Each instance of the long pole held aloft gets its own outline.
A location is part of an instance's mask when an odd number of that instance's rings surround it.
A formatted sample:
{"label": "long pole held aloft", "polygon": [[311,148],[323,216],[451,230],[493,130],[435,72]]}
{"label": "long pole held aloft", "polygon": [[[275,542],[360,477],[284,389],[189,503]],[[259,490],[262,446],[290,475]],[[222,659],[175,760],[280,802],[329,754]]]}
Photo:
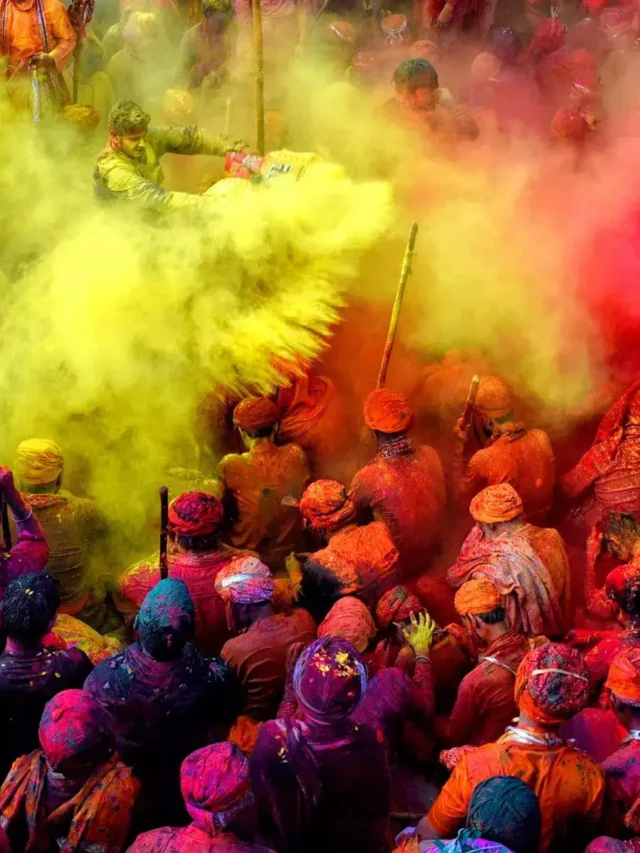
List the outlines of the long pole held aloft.
{"label": "long pole held aloft", "polygon": [[396,334],[406,285],[412,270],[412,261],[418,229],[418,224],[414,222],[411,226],[409,238],[405,252],[403,262],[386,341],[377,383],[377,389],[383,388],[386,382],[387,374]]}
{"label": "long pole held aloft", "polygon": [[255,87],[256,109],[256,148],[258,153],[263,156],[265,152],[265,120],[264,97],[264,62],[262,20],[260,0],[252,0],[253,32],[255,63]]}
{"label": "long pole held aloft", "polygon": [[161,579],[166,579],[168,576],[167,537],[168,517],[168,487],[162,487],[159,492],[160,498],[160,538],[159,563],[160,575]]}

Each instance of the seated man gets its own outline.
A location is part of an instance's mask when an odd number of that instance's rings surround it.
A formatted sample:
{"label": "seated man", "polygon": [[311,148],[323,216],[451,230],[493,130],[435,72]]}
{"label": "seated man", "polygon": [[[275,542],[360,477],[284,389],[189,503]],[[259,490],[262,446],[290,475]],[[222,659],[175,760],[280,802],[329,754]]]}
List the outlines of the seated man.
{"label": "seated man", "polygon": [[74,853],[97,851],[101,853],[120,853],[125,845],[139,786],[130,769],[120,762],[107,718],[93,698],[82,690],[64,690],[46,705],[39,728],[40,749],[17,759],[0,790],[0,824],[7,832],[13,850],[47,850],[60,849]]}
{"label": "seated man", "polygon": [[254,797],[251,790],[248,760],[241,750],[231,743],[225,742],[205,747],[188,756],[181,766],[181,789],[187,811],[193,822],[183,828],[162,827],[140,835],[127,853],[216,853],[274,853],[265,847],[251,841],[254,830]]}
{"label": "seated man", "polygon": [[315,625],[309,613],[301,609],[294,610],[290,615],[274,614],[271,602],[275,586],[270,570],[256,558],[248,557],[233,564],[219,574],[216,580],[216,588],[226,603],[229,626],[234,636],[222,648],[222,657],[239,678],[247,695],[242,714],[258,723],[275,717],[284,690],[286,673],[285,661],[288,648],[295,643],[307,645],[316,638]]}
{"label": "seated man", "polygon": [[12,473],[9,468],[0,465],[0,509],[2,501],[7,503],[18,532],[17,543],[7,553],[7,543],[3,541],[3,546],[0,552],[0,601],[8,584],[23,574],[41,571],[46,565],[49,554],[49,549],[43,529],[29,504],[25,501],[16,488]]}
{"label": "seated man", "polygon": [[478,659],[478,665],[461,681],[453,710],[439,728],[440,739],[454,746],[474,745],[479,746],[493,741],[500,737],[518,712],[514,697],[514,687],[518,666],[531,647],[532,642],[509,626],[504,605],[504,598],[490,581],[481,578],[462,584],[455,597],[456,609],[469,633],[473,636],[481,650]]}
{"label": "seated man", "polygon": [[491,581],[506,598],[506,607],[510,625],[515,630],[531,636],[542,635],[559,638],[563,633],[563,619],[557,596],[555,583],[564,590],[569,583],[565,568],[558,572],[556,565],[562,567],[560,560],[556,560],[553,552],[543,552],[549,565],[553,565],[557,578],[552,579],[551,573],[534,546],[529,534],[530,526],[522,524],[523,504],[519,496],[508,483],[485,488],[471,501],[470,512],[476,523],[462,546],[457,562],[448,570],[447,579],[452,588],[457,588],[467,581],[475,578],[484,577]]}
{"label": "seated man", "polygon": [[562,723],[586,706],[589,696],[587,671],[580,654],[566,645],[549,643],[527,653],[517,670],[515,694],[520,713],[517,728],[510,727],[497,742],[473,749],[460,760],[425,819],[418,825],[418,834],[424,838],[453,838],[465,822],[474,790],[480,782],[497,775],[516,776],[526,783],[538,796],[542,820],[540,853],[546,853],[552,845],[570,838],[576,849],[583,849],[578,833],[587,840],[600,819],[604,793],[604,779],[599,767],[587,756],[556,735]]}
{"label": "seated man", "polygon": [[[45,439],[33,439],[21,442],[16,451],[16,472],[24,497],[28,501],[44,530],[50,552],[46,570],[58,581],[62,613],[78,616],[87,603],[93,580],[89,576],[91,557],[106,532],[106,521],[91,500],[77,497],[62,488],[64,461],[60,448],[53,442]],[[83,613],[81,619],[88,615]]]}
{"label": "seated man", "polygon": [[237,710],[236,680],[221,660],[203,658],[190,642],[195,626],[195,610],[186,585],[180,580],[169,578],[159,582],[146,596],[137,618],[139,640],[120,653],[100,663],[86,681],[85,688],[108,713],[113,721],[119,751],[142,783],[141,821],[171,819],[179,822],[184,815],[178,789],[178,769],[182,760],[193,750],[219,737],[225,737]]}
{"label": "seated man", "polygon": [[444,472],[437,452],[427,445],[414,446],[406,436],[413,420],[413,411],[407,398],[399,393],[379,388],[368,396],[364,408],[365,423],[375,434],[378,446],[377,456],[358,472],[351,483],[350,494],[362,519],[380,521],[385,523],[398,549],[404,577],[420,575],[428,568],[428,561],[443,532],[446,503]]}
{"label": "seated man", "polygon": [[[229,634],[227,626],[224,603],[215,588],[215,581],[219,572],[231,564],[234,559],[247,555],[219,543],[219,533],[223,518],[223,507],[220,500],[207,492],[188,492],[180,495],[170,504],[167,529],[169,542],[168,565],[169,577],[182,580],[187,586],[196,611],[195,644],[203,654],[218,654]],[[120,579],[117,603],[124,613],[135,612],[142,604],[147,594],[160,580],[158,553],[130,567]]]}
{"label": "seated man", "polygon": [[55,581],[49,573],[41,572],[22,576],[10,584],[0,605],[3,629],[7,636],[5,650],[0,656],[0,726],[4,734],[0,741],[0,776],[4,777],[15,759],[36,749],[38,726],[46,703],[60,691],[81,687],[93,667],[85,653],[74,647],[64,651],[56,651],[45,648],[43,641],[55,622],[59,598]]}
{"label": "seated man", "polygon": [[164,177],[159,161],[165,153],[193,155],[204,154],[223,156],[229,151],[239,151],[248,147],[246,143],[212,135],[195,127],[149,127],[150,117],[136,104],[130,101],[117,101],[109,115],[109,142],[103,152],[99,155],[94,173],[94,186],[96,197],[102,201],[128,200],[146,209],[161,213],[179,209],[199,207],[206,203],[204,197],[183,192],[171,192],[162,188]]}
{"label": "seated man", "polygon": [[299,514],[294,507],[282,505],[283,498],[290,496],[299,500],[310,479],[308,461],[305,453],[297,444],[291,443],[280,446],[275,443],[278,427],[278,413],[275,404],[268,398],[249,397],[234,408],[233,420],[247,450],[244,454],[228,454],[219,463],[219,472],[225,487],[225,503],[228,507],[231,524],[229,535],[232,546],[257,552],[268,566],[274,571],[283,569],[286,556],[298,545],[302,531]]}
{"label": "seated man", "polygon": [[[498,377],[487,376],[480,381],[473,411],[475,422],[468,428],[456,427],[455,434],[458,440],[454,456],[454,487],[460,502],[464,504],[482,489],[491,485],[509,483],[522,498],[525,519],[535,524],[543,522],[552,506],[555,481],[555,459],[548,435],[540,429],[527,430],[515,417],[513,395],[508,385]],[[481,448],[465,462],[465,449],[474,430]]]}
{"label": "seated man", "polygon": [[399,553],[384,522],[376,521],[358,527],[356,521],[357,514],[355,505],[340,482],[329,480],[320,480],[311,484],[306,490],[300,502],[300,512],[306,526],[318,542],[326,545],[310,555],[304,566],[300,587],[301,599],[317,619],[323,618],[336,600],[344,596],[352,595],[361,599],[368,607],[373,608],[383,593],[395,585],[399,572]]}

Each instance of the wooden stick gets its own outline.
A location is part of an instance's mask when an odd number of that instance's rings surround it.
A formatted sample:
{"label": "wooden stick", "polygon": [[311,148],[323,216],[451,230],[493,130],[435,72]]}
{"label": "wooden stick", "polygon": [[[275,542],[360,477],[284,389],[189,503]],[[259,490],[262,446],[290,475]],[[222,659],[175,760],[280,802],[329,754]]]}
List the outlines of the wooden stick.
{"label": "wooden stick", "polygon": [[7,554],[11,551],[12,545],[12,538],[8,515],[8,504],[3,499],[2,504],[2,511],[1,516],[3,540],[4,540],[5,553]]}
{"label": "wooden stick", "polygon": [[264,84],[264,62],[262,22],[260,0],[252,0],[253,32],[255,63],[256,135],[256,149],[260,155],[264,157],[265,149]]}
{"label": "wooden stick", "polygon": [[161,517],[160,532],[160,554],[159,564],[161,580],[168,577],[167,539],[168,515],[168,487],[162,487],[159,492],[160,496]]}
{"label": "wooden stick", "polygon": [[383,388],[385,384],[390,360],[393,348],[406,285],[412,269],[412,260],[418,229],[418,224],[414,222],[411,226],[410,234],[403,261],[400,278],[395,299],[377,383],[377,389]]}
{"label": "wooden stick", "polygon": [[471,423],[471,418],[476,401],[480,381],[480,377],[478,375],[474,375],[472,379],[464,410],[463,411],[461,419],[462,423],[461,425],[463,429],[468,428]]}
{"label": "wooden stick", "polygon": [[225,117],[223,133],[225,136],[229,136],[230,132],[231,122],[231,115],[232,101],[231,97],[227,97],[225,104]]}

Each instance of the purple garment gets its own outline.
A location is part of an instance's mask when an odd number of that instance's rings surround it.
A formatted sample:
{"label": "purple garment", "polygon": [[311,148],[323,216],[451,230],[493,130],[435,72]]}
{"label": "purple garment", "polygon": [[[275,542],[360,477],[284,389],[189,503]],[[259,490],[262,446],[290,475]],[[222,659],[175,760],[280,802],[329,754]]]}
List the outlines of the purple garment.
{"label": "purple garment", "polygon": [[52,651],[48,650],[5,652],[0,655],[0,729],[2,733],[0,740],[0,772],[4,778],[16,758],[39,748],[38,729],[43,711],[47,702],[63,690],[81,688],[92,669],[92,664],[84,653],[78,649],[73,648],[65,651]]}
{"label": "purple garment", "polygon": [[440,841],[444,848],[436,846],[435,842],[429,841],[422,842],[419,848],[421,853],[465,853],[465,851],[478,850],[482,850],[486,853],[512,853],[510,849],[499,843],[479,838],[466,838],[463,840],[459,839]]}
{"label": "purple garment", "polygon": [[243,842],[230,832],[214,836],[209,835],[194,825],[183,828],[163,828],[154,830],[139,836],[135,843],[129,848],[128,853],[274,853],[266,847],[251,843]]}

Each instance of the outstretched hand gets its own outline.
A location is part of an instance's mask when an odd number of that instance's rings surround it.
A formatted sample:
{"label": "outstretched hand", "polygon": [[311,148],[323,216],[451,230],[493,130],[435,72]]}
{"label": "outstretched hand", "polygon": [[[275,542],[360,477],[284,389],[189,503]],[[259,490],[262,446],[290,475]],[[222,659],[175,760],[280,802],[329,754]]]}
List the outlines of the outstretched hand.
{"label": "outstretched hand", "polygon": [[599,526],[595,526],[590,533],[587,542],[587,559],[589,564],[594,564],[600,556],[603,550],[604,534],[602,530]]}
{"label": "outstretched hand", "polygon": [[416,656],[425,656],[429,653],[433,640],[433,636],[437,625],[427,612],[420,612],[418,618],[411,612],[409,628],[402,628],[403,636],[408,645],[412,648]]}

